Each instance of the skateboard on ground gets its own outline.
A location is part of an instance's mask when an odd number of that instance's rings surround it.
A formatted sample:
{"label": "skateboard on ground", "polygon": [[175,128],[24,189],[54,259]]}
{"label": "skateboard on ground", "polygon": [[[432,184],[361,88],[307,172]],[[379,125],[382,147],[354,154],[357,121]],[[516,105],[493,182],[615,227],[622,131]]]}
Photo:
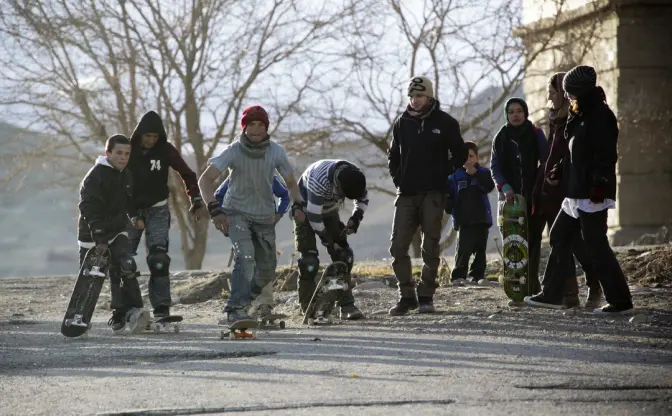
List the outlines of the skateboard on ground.
{"label": "skateboard on ground", "polygon": [[499,203],[498,223],[502,236],[502,247],[499,251],[503,261],[503,274],[498,281],[503,285],[506,296],[515,302],[523,302],[525,296],[530,296],[533,286],[529,274],[528,223],[528,217],[526,199],[521,195],[516,194],[512,203],[504,201]]}
{"label": "skateboard on ground", "polygon": [[149,330],[153,330],[154,333],[158,334],[165,331],[171,328],[174,333],[179,333],[180,329],[180,323],[183,319],[183,317],[178,315],[172,315],[157,319],[152,318],[149,322],[147,328]]}
{"label": "skateboard on ground", "polygon": [[259,321],[252,319],[246,319],[237,321],[229,325],[225,325],[226,329],[222,329],[220,332],[220,340],[223,340],[228,335],[230,340],[241,339],[256,339],[256,330],[259,326]]}
{"label": "skateboard on ground", "polygon": [[348,266],[343,262],[336,261],[325,268],[317,284],[308,306],[304,315],[303,324],[314,325],[333,324],[332,312],[336,303],[344,291],[349,289],[349,285]]}
{"label": "skateboard on ground", "polygon": [[259,323],[259,328],[264,329],[270,328],[274,328],[285,329],[286,325],[284,319],[288,318],[288,316],[283,314],[269,314],[258,319]]}
{"label": "skateboard on ground", "polygon": [[91,319],[108,271],[109,265],[109,261],[111,254],[109,249],[101,254],[96,254],[95,248],[91,248],[87,252],[82,263],[69,303],[62,322],[61,332],[64,336],[72,338],[81,336],[87,332],[91,327]]}

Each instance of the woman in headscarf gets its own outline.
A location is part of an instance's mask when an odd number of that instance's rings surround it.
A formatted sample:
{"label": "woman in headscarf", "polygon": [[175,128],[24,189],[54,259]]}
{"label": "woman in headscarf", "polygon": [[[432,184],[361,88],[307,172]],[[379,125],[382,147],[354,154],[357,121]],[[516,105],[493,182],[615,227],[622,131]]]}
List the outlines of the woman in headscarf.
{"label": "woman in headscarf", "polygon": [[546,138],[542,130],[534,126],[529,118],[528,106],[522,98],[513,97],[506,102],[505,109],[506,123],[500,130],[494,139],[492,144],[491,165],[492,176],[500,193],[500,201],[506,200],[511,202],[516,194],[522,195],[527,202],[528,222],[529,278],[532,284],[532,293],[536,292],[540,287],[538,280],[541,242],[541,236],[543,229],[540,217],[533,213],[533,190],[539,169],[544,163],[543,158],[546,154],[547,144]]}
{"label": "woman in headscarf", "polygon": [[608,304],[593,311],[598,314],[618,314],[631,312],[633,307],[631,295],[623,272],[609,244],[607,236],[607,224],[608,210],[615,207],[616,187],[617,142],[619,131],[615,115],[607,104],[604,90],[596,85],[597,77],[594,68],[582,65],[572,69],[564,77],[563,86],[570,101],[569,117],[565,132],[569,145],[569,154],[550,171],[549,181],[561,180],[567,192],[558,215],[551,230],[550,243],[552,249],[548,267],[551,271],[545,275],[543,289],[539,294],[525,298],[525,302],[533,306],[558,309],[563,308],[562,299],[570,271],[572,250],[584,241],[593,270],[599,270],[598,277]]}
{"label": "woman in headscarf", "polygon": [[[565,137],[565,130],[569,113],[569,101],[565,96],[565,92],[562,84],[566,72],[558,72],[551,76],[548,83],[549,117],[548,153],[544,165],[540,168],[533,193],[536,203],[533,209],[535,214],[541,217],[541,231],[547,224],[550,229],[561,208],[562,202],[566,195],[566,189],[560,185],[559,180],[548,180],[554,166],[558,164],[569,151],[568,142]],[[589,291],[585,306],[593,309],[600,306],[602,298],[602,290],[593,270],[586,251],[585,244],[577,241],[577,245],[574,249],[574,254],[581,265],[586,277],[586,281]],[[563,301],[564,307],[575,307],[580,305],[578,294],[578,281],[576,276],[574,258],[571,257],[571,267],[574,271],[568,278]]]}

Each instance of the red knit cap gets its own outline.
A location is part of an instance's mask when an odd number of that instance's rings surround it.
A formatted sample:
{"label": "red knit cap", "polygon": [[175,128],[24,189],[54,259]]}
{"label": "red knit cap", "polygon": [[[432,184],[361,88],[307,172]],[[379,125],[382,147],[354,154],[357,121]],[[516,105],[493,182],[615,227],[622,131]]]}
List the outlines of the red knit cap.
{"label": "red knit cap", "polygon": [[241,119],[241,126],[244,131],[247,125],[253,121],[261,121],[265,126],[267,131],[269,127],[269,119],[268,115],[266,111],[263,107],[257,105],[248,107],[243,111]]}

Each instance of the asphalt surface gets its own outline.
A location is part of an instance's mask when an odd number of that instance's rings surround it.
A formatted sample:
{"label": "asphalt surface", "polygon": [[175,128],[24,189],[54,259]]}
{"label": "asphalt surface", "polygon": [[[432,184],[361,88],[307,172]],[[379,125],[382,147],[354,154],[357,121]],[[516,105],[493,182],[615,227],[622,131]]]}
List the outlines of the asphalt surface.
{"label": "asphalt surface", "polygon": [[[101,316],[87,339],[65,339],[59,332],[59,318],[0,320],[0,415],[164,414],[169,415],[239,413],[265,415],[383,415],[398,414],[431,415],[447,414],[520,415],[672,415],[672,355],[670,325],[630,324],[626,318],[608,319],[579,316],[568,317],[553,311],[566,326],[552,324],[554,315],[541,315],[537,323],[504,313],[490,316],[446,315],[430,319],[415,315],[390,322],[387,316],[373,317],[369,320],[314,329],[290,327],[281,331],[260,331],[257,341],[222,341],[211,317],[200,315],[186,316],[181,333],[113,336]],[[578,332],[569,323],[584,320]]]}

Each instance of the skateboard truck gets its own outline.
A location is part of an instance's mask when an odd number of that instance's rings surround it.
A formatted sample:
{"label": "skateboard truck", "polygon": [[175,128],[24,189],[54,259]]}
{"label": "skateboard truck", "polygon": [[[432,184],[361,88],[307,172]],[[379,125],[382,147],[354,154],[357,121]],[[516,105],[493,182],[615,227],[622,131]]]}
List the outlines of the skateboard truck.
{"label": "skateboard truck", "polygon": [[79,314],[75,314],[73,318],[69,319],[66,319],[64,323],[68,327],[72,326],[83,327],[90,327],[90,323],[88,324],[83,321],[83,315]]}

